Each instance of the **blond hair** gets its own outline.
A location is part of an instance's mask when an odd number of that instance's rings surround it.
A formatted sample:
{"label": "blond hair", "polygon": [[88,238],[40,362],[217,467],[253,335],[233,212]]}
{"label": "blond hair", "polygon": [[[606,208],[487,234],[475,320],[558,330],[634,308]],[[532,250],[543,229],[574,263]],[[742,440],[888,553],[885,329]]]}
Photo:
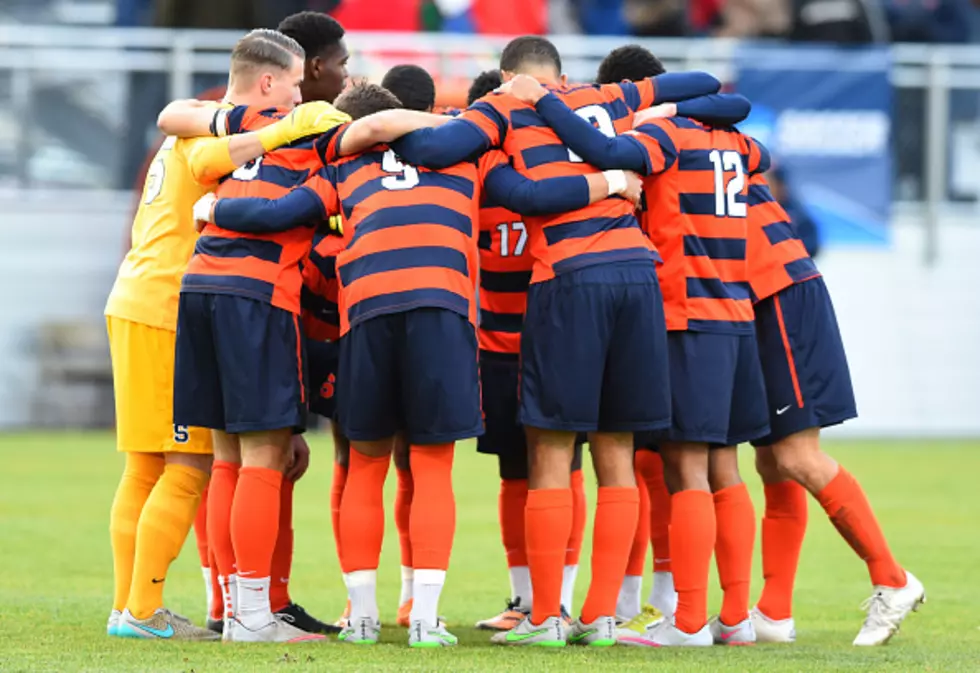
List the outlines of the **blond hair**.
{"label": "blond hair", "polygon": [[272,29],[255,29],[239,40],[232,51],[230,77],[230,88],[244,79],[251,79],[264,68],[276,68],[282,70],[288,70],[293,66],[294,58],[305,59],[305,52],[298,42],[282,33]]}

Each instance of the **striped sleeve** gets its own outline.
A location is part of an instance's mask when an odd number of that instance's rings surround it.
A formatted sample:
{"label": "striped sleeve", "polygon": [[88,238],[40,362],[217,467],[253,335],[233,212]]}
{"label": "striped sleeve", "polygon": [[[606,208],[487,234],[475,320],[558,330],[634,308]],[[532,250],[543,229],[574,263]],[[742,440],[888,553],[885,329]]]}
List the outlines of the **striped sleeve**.
{"label": "striped sleeve", "polygon": [[654,175],[667,171],[676,163],[678,156],[678,150],[671,131],[671,127],[660,120],[654,120],[624,134],[634,137],[642,146],[647,156],[648,168],[647,175]]}

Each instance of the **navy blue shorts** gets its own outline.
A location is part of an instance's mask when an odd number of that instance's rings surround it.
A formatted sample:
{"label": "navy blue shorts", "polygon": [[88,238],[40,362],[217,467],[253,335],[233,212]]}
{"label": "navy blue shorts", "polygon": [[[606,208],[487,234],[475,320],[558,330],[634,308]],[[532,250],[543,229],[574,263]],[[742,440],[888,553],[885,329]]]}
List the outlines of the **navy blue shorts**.
{"label": "navy blue shorts", "polygon": [[330,420],[335,419],[336,405],[336,397],[335,392],[339,359],[339,341],[330,342],[311,340],[307,340],[306,344],[309,379],[309,387],[308,394],[310,411]]}
{"label": "navy blue shorts", "polygon": [[305,344],[296,315],[266,303],[238,296],[201,293],[182,293],[180,297],[175,351],[174,424],[215,429],[234,434],[291,428],[296,432],[305,431],[307,419]]}
{"label": "navy blue shorts", "polygon": [[474,326],[463,316],[448,310],[436,308],[420,308],[404,312],[377,316],[355,325],[341,338],[337,390],[338,420],[347,437],[355,441],[377,441],[404,431],[411,444],[439,444],[477,436],[483,433],[478,366],[477,339]]}
{"label": "navy blue shorts", "polygon": [[578,269],[530,286],[521,349],[520,420],[524,425],[537,428],[581,432],[635,432],[659,430],[670,425],[670,400],[665,322],[663,303],[654,265],[649,262],[626,262]]}
{"label": "navy blue shorts", "polygon": [[805,429],[832,426],[858,416],[845,352],[830,296],[823,279],[818,277],[791,286],[755,305],[757,339],[769,404],[770,435],[753,442],[758,446],[769,445]]}
{"label": "navy blue shorts", "polygon": [[664,436],[665,441],[706,443],[716,447],[729,446],[756,439],[769,433],[765,387],[754,335],[746,335],[683,331],[668,332],[673,416],[670,429]]}
{"label": "navy blue shorts", "polygon": [[[519,361],[517,356],[480,350],[480,363],[481,394],[485,431],[478,439],[477,452],[499,457],[501,479],[528,479],[528,447],[524,427],[518,422]],[[587,440],[584,433],[577,438],[572,466],[573,471],[582,468],[582,446]]]}

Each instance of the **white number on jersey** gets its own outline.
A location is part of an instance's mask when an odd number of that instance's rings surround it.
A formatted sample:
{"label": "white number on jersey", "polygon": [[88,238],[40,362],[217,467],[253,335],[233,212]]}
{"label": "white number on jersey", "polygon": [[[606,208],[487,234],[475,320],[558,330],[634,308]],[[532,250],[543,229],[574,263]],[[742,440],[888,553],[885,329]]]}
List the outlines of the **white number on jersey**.
{"label": "white number on jersey", "polygon": [[[525,249],[527,241],[527,233],[525,224],[521,221],[508,224],[502,223],[496,226],[500,234],[500,254],[502,257],[513,256],[521,256]],[[516,239],[512,251],[510,243],[510,233],[512,230],[516,235]]]}
{"label": "white number on jersey", "polygon": [[[737,201],[737,197],[741,192],[745,184],[745,178],[741,155],[737,152],[730,150],[722,152],[713,149],[709,154],[709,159],[713,165],[714,175],[715,201],[715,215],[719,217],[747,217],[747,203]],[[734,171],[735,175],[725,183],[725,171]]]}
{"label": "white number on jersey", "polygon": [[162,144],[160,149],[151,164],[147,172],[144,188],[143,203],[147,205],[153,202],[161,193],[166,173],[164,159],[164,154],[172,149],[176,141],[176,136],[168,136]]}
{"label": "white number on jersey", "polygon": [[250,181],[256,178],[260,169],[263,157],[259,156],[258,158],[248,162],[234,171],[231,175],[232,178],[242,181]]}
{"label": "white number on jersey", "polygon": [[381,180],[382,187],[389,190],[405,190],[413,188],[419,184],[419,174],[416,168],[400,161],[393,150],[387,150],[383,156],[382,163],[382,171],[395,174],[386,177]]}
{"label": "white number on jersey", "polygon": [[[613,122],[606,108],[600,105],[589,105],[575,110],[576,114],[584,119],[594,126],[604,135],[611,138],[617,135]],[[580,163],[584,160],[573,151],[569,149],[569,161],[575,163]]]}

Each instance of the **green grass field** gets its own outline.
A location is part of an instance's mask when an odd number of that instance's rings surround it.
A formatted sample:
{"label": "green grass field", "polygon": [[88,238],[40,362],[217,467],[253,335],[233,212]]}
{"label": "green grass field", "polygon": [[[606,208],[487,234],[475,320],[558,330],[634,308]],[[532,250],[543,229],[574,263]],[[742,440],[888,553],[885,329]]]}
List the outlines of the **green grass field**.
{"label": "green grass field", "polygon": [[[458,453],[455,484],[458,502],[457,540],[442,609],[462,644],[453,651],[409,651],[402,630],[386,628],[383,645],[358,650],[331,642],[300,646],[225,646],[218,643],[182,644],[107,639],[103,630],[111,599],[111,566],[108,535],[108,511],[122,462],[110,434],[12,434],[0,437],[0,660],[0,671],[163,671],[196,672],[367,670],[432,671],[573,671],[605,666],[618,670],[739,671],[893,670],[980,671],[980,596],[977,567],[980,562],[980,502],[975,481],[980,471],[980,442],[835,442],[829,448],[860,478],[876,509],[897,556],[925,582],[929,601],[888,647],[863,651],[849,646],[863,618],[857,606],[870,592],[865,569],[827,522],[818,505],[811,504],[811,524],[803,554],[796,599],[798,641],[795,645],[712,649],[704,651],[642,651],[633,649],[541,651],[490,648],[487,635],[470,627],[477,620],[499,611],[509,590],[496,521],[496,467],[465,444]],[[292,578],[293,596],[318,617],[334,619],[346,598],[334,554],[329,515],[330,445],[324,436],[313,436],[313,465],[296,492],[296,555]],[[204,617],[204,591],[192,536],[168,577],[168,606],[199,621]],[[382,620],[393,623],[399,584],[397,542],[393,522],[388,526],[381,578]],[[762,495],[751,469],[751,451],[744,450],[744,471],[761,514]],[[576,598],[580,603],[588,579],[587,545]],[[757,561],[753,597],[761,585],[761,567]],[[712,605],[718,606],[718,590],[713,586]]]}

